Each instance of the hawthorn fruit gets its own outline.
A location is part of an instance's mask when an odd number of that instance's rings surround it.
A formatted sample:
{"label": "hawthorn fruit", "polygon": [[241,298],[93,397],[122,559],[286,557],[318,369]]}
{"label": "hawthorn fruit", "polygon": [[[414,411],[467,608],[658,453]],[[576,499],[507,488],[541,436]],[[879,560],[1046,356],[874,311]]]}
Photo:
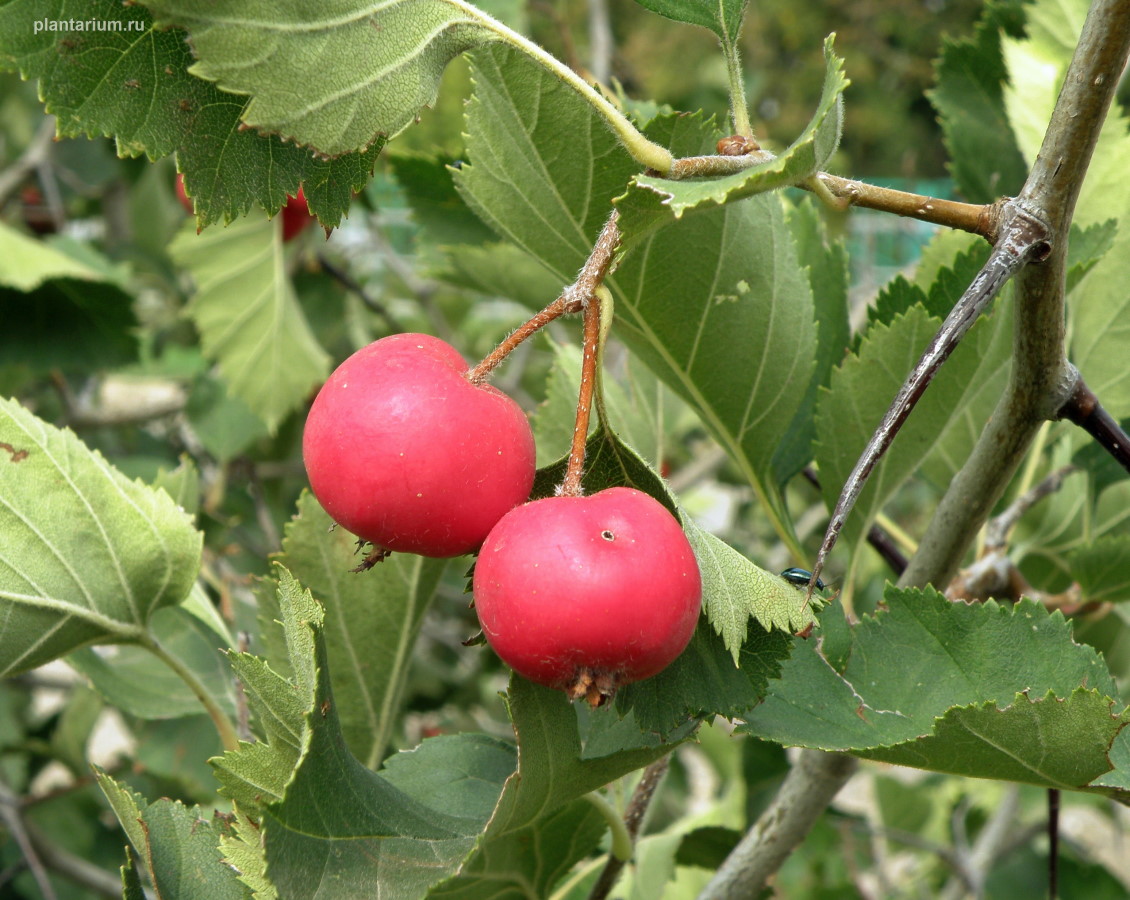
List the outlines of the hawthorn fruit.
{"label": "hawthorn fruit", "polygon": [[335,370],[316,396],[307,419],[303,439],[303,457],[313,492],[331,518],[381,551],[411,552],[430,557],[453,557],[477,549],[500,518],[528,498],[535,472],[534,440],[528,420],[514,400],[492,386],[472,383],[466,377],[468,366],[455,348],[434,336],[409,333],[383,338],[354,353]]}
{"label": "hawthorn fruit", "polygon": [[583,497],[557,496],[530,502],[509,512],[491,531],[476,562],[473,582],[475,606],[485,638],[505,664],[532,681],[568,692],[573,699],[585,698],[595,707],[607,701],[619,686],[653,676],[673,662],[690,641],[701,609],[701,578],[693,550],[675,517],[655,499],[633,488],[616,487]]}

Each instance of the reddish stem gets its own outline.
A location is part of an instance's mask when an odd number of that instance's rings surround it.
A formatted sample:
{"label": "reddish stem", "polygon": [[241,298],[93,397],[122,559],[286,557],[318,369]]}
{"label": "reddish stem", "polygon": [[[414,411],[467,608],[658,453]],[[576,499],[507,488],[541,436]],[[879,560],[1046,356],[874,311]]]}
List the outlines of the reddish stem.
{"label": "reddish stem", "polygon": [[488,379],[495,368],[521,343],[554,320],[566,314],[576,312],[582,309],[582,303],[568,299],[570,295],[568,290],[550,304],[514,331],[505,339],[485,358],[465,374],[466,378],[474,384],[478,384]]}
{"label": "reddish stem", "polygon": [[557,299],[517,329],[481,362],[466,373],[466,377],[475,385],[487,379],[495,368],[522,342],[560,316],[581,311],[595,290],[603,281],[610,267],[621,236],[617,225],[618,213],[613,211],[599,235],[589,256],[574,283],[568,286]]}
{"label": "reddish stem", "polygon": [[582,370],[574,431],[564,479],[560,492],[562,496],[583,496],[582,483],[585,453],[593,399],[596,384],[601,326],[601,303],[597,294],[592,293],[584,305]]}

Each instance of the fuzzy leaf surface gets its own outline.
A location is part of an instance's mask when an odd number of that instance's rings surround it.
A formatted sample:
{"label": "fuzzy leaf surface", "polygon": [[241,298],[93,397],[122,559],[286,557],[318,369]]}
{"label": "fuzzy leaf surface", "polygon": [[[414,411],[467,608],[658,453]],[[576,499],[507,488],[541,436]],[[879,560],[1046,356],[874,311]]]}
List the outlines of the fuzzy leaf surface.
{"label": "fuzzy leaf surface", "polygon": [[[303,182],[308,205],[326,226],[337,226],[353,195],[367,182],[383,143],[378,141],[369,150],[329,160],[316,158],[308,149],[241,127],[247,101],[188,73],[193,60],[183,31],[154,29],[147,9],[110,0],[13,0],[0,6],[0,67],[18,70],[24,78],[37,79],[47,111],[57,115],[59,136],[114,136],[120,156],[146,155],[152,160],[175,152],[202,225],[243,215],[257,205],[275,213]],[[52,21],[97,19],[121,27],[75,32],[41,30],[37,35],[31,23],[43,19]],[[296,68],[290,77],[291,81],[303,76]]]}
{"label": "fuzzy leaf surface", "polygon": [[178,603],[188,594],[200,565],[201,537],[186,514],[163,492],[126,478],[68,430],[59,430],[34,416],[16,402],[0,398],[0,534],[4,535],[0,562],[0,675],[25,671],[95,641],[128,641],[142,635],[155,611]]}
{"label": "fuzzy leaf surface", "polygon": [[[1100,765],[1094,754],[1082,768],[1076,767],[1080,732],[1105,735],[1096,745],[1101,756],[1127,722],[1113,680],[1101,657],[1090,647],[1072,642],[1069,623],[1028,600],[1007,608],[992,601],[974,606],[949,602],[936,591],[886,589],[887,609],[847,631],[838,604],[823,612],[824,638],[798,645],[764,703],[749,714],[744,730],[785,744],[841,750],[931,768],[961,757],[962,775],[1015,778],[1052,787],[1083,788],[1113,767],[1108,759]],[[1003,777],[1000,747],[1017,747],[1016,730],[1038,728],[1028,732],[1031,744]]]}
{"label": "fuzzy leaf surface", "polygon": [[375,143],[393,137],[414,121],[422,108],[434,102],[443,70],[452,59],[472,47],[498,38],[501,25],[471,5],[453,0],[387,0],[381,3],[346,0],[328,6],[302,5],[284,8],[264,0],[146,0],[158,23],[186,28],[197,59],[190,72],[215,83],[225,92],[251,96],[242,118],[247,125],[312,148],[329,157],[364,151]]}
{"label": "fuzzy leaf surface", "polygon": [[169,250],[177,264],[185,268],[195,280],[196,291],[188,311],[200,334],[205,355],[217,363],[233,394],[246,403],[272,430],[307,397],[311,389],[325,378],[329,370],[329,357],[316,340],[303,313],[286,272],[281,238],[273,224],[244,218],[223,229],[213,229],[198,235],[188,223],[173,241]]}
{"label": "fuzzy leaf surface", "polygon": [[136,860],[144,867],[154,886],[158,897],[174,897],[186,900],[242,900],[251,896],[250,890],[238,880],[236,872],[225,864],[218,848],[221,838],[229,833],[228,823],[216,814],[208,815],[199,807],[187,807],[178,801],[163,799],[151,803],[101,770],[96,770],[97,781],[134,848]]}
{"label": "fuzzy leaf surface", "polygon": [[843,116],[842,93],[849,84],[842,71],[842,60],[833,53],[833,40],[830,36],[824,44],[825,74],[821,97],[812,119],[795,142],[776,158],[743,171],[720,177],[674,180],[648,175],[638,175],[632,179],[627,192],[615,201],[620,214],[620,228],[624,235],[624,246],[628,247],[650,231],[678,220],[690,212],[707,210],[749,196],[800,183],[825,167],[839,143]]}
{"label": "fuzzy leaf surface", "polygon": [[351,572],[358,562],[356,537],[334,524],[309,491],[299,499],[297,516],[286,527],[281,562],[325,607],[324,637],[333,666],[331,677],[342,729],[351,752],[373,769],[384,757],[391,733],[399,720],[402,695],[416,638],[446,563],[412,554],[394,554],[367,572]]}

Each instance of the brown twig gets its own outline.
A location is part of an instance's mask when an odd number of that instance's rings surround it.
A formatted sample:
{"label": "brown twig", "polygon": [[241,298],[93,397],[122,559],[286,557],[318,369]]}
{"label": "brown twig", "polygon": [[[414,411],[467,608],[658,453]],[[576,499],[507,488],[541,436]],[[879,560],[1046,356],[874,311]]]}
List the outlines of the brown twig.
{"label": "brown twig", "polygon": [[1030,262],[1044,258],[1049,252],[1049,227],[1038,216],[1017,205],[1010,205],[1000,240],[981,270],[954,306],[926,348],[889,407],[846,480],[833,511],[817,556],[809,589],[809,596],[849,514],[863,490],[871,472],[883,456],[943,364],[980,315],[985,311],[1007,281]]}
{"label": "brown twig", "polygon": [[[887,564],[896,576],[900,576],[908,564],[908,560],[887,531],[877,524],[872,524],[867,533],[866,540]],[[817,491],[821,491],[821,486],[818,475],[811,466],[806,466],[802,471],[803,476],[815,487]]]}
{"label": "brown twig", "polygon": [[563,315],[581,311],[581,304],[572,304],[564,293],[512,332],[477,365],[468,370],[465,377],[474,384],[479,384],[487,380],[495,368],[522,343],[550,323]]}
{"label": "brown twig", "polygon": [[[668,754],[646,767],[634,791],[624,816],[625,827],[633,843],[636,841],[646,813],[658,787],[669,767],[670,755]],[[605,866],[590,892],[587,900],[604,900],[609,894],[626,862],[611,854]]]}
{"label": "brown twig", "polygon": [[1080,376],[1077,380],[1072,394],[1058,411],[1057,418],[1066,419],[1081,427],[1125,469],[1130,472],[1130,438],[1102,405]]}
{"label": "brown twig", "polygon": [[583,350],[581,376],[573,435],[564,478],[560,490],[562,496],[578,497],[583,494],[582,483],[586,445],[596,384],[601,328],[601,302],[595,292],[585,303],[583,325]]}
{"label": "brown twig", "polygon": [[[883,211],[980,235],[995,244],[998,238],[1004,201],[986,205],[948,200],[874,185],[821,172],[795,185],[803,190],[817,191],[816,181],[823,185],[833,197],[845,206],[856,206]],[[723,153],[677,159],[663,178],[679,180],[696,177],[717,177],[736,173],[773,160],[776,156],[768,151],[758,149],[739,154]]]}
{"label": "brown twig", "polygon": [[494,369],[521,343],[554,320],[562,315],[583,310],[592,294],[604,281],[621,238],[618,226],[618,213],[614,210],[600,232],[589,256],[573,284],[566,287],[558,298],[513,332],[481,362],[466,373],[466,377],[473,383],[480,383],[486,380]]}
{"label": "brown twig", "polygon": [[367,307],[380,316],[394,333],[399,333],[405,330],[402,326],[383,304],[375,298],[355,279],[347,272],[329,260],[325,254],[318,254],[317,259],[320,266],[324,272],[338,282],[348,291],[355,294]]}

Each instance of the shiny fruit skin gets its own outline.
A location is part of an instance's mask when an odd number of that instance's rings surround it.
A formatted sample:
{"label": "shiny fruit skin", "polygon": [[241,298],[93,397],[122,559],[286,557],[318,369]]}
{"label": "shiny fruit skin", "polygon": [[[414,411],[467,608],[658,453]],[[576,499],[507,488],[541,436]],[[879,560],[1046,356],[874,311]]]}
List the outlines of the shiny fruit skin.
{"label": "shiny fruit skin", "polygon": [[528,503],[511,511],[493,528],[477,559],[474,576],[475,607],[486,638],[499,657],[518,673],[538,683],[583,696],[587,681],[605,684],[609,689],[658,674],[682,652],[693,634],[701,607],[701,579],[695,555],[677,520],[657,500],[635,489],[616,487],[585,497],[552,497]]}
{"label": "shiny fruit skin", "polygon": [[303,454],[312,490],[329,515],[345,528],[379,548],[434,557],[458,556],[478,547],[503,514],[527,499],[534,479],[535,455],[533,435],[525,414],[511,398],[489,385],[474,385],[464,377],[468,367],[458,351],[443,341],[425,334],[398,334],[378,340],[353,354],[335,370],[318,394],[308,415],[303,440]]}

